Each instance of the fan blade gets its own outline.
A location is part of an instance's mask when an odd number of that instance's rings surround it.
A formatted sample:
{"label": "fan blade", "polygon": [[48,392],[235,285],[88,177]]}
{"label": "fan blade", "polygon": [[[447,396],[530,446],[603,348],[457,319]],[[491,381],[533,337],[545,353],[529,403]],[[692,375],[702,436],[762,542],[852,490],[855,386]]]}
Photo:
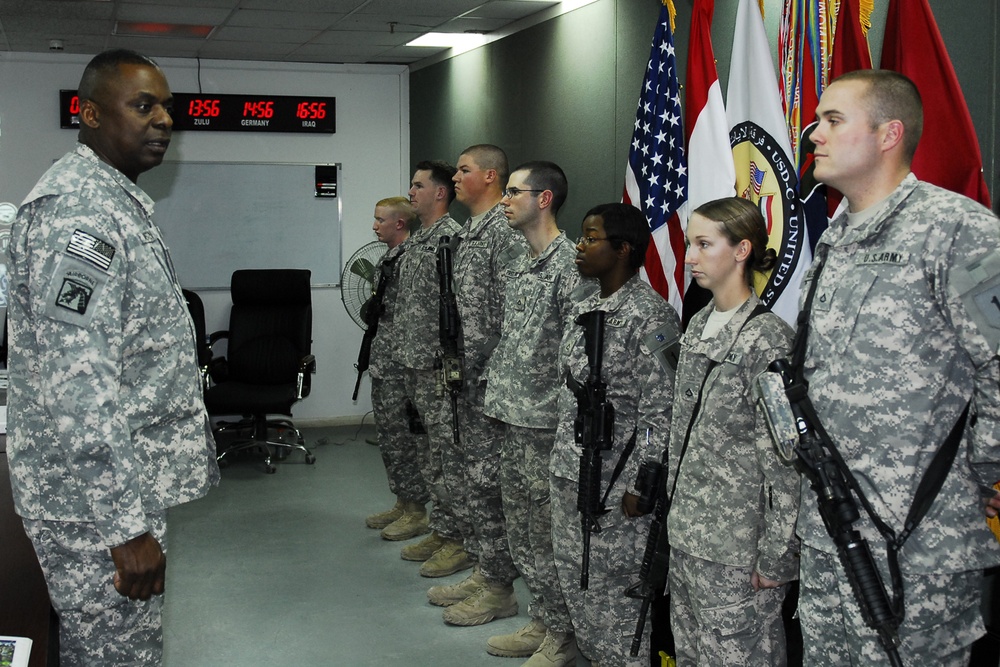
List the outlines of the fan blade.
{"label": "fan blade", "polygon": [[373,282],[375,274],[375,267],[372,262],[365,258],[360,258],[351,264],[350,271],[356,275],[369,282]]}

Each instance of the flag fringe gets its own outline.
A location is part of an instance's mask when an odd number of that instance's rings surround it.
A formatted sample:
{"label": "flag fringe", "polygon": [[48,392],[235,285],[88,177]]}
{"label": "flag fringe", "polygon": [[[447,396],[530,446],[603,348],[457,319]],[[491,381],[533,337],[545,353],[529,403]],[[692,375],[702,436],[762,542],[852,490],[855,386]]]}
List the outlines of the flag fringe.
{"label": "flag fringe", "polygon": [[859,19],[862,30],[862,34],[867,38],[868,32],[872,25],[871,20],[871,15],[874,9],[874,0],[859,0]]}
{"label": "flag fringe", "polygon": [[[673,0],[662,0],[662,4],[667,8],[670,19],[671,34],[676,31],[676,9]],[[872,2],[875,0],[869,0]]]}

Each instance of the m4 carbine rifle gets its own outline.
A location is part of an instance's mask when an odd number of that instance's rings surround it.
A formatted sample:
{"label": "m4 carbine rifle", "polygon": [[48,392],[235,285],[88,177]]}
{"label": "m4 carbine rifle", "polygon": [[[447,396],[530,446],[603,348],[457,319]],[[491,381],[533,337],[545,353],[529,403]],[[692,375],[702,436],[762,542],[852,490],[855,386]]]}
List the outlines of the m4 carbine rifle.
{"label": "m4 carbine rifle", "polygon": [[402,253],[390,258],[384,259],[381,265],[378,283],[371,300],[367,302],[367,307],[363,313],[363,318],[366,324],[356,364],[357,374],[356,382],[352,396],[352,400],[357,400],[363,374],[370,366],[371,347],[377,333],[381,316],[384,312],[384,299],[386,290],[389,283],[394,277],[394,267]]}
{"label": "m4 carbine rifle", "polygon": [[595,310],[580,315],[575,321],[584,328],[585,349],[588,359],[588,375],[582,384],[569,375],[566,382],[577,399],[577,416],[574,423],[575,441],[582,446],[577,504],[580,513],[583,537],[583,549],[581,567],[581,590],[587,590],[589,583],[589,563],[591,534],[602,530],[597,518],[608,512],[600,493],[602,453],[612,448],[614,428],[614,407],[607,399],[607,386],[602,377],[605,311]]}
{"label": "m4 carbine rifle", "polygon": [[453,420],[453,437],[455,444],[459,442],[458,412],[457,399],[463,387],[463,377],[464,353],[461,341],[461,328],[456,296],[453,289],[453,268],[451,238],[447,236],[441,236],[437,252],[437,265],[440,289],[439,324],[441,352],[435,362],[439,374],[438,381],[439,392],[447,391],[450,398]]}

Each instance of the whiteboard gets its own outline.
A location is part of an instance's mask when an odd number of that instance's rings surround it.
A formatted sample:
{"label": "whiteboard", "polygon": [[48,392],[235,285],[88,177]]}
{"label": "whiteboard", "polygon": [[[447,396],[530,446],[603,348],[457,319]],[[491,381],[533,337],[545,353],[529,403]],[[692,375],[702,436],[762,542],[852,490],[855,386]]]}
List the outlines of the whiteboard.
{"label": "whiteboard", "polygon": [[341,256],[341,192],[335,197],[316,197],[315,168],[313,164],[210,162],[166,162],[140,176],[139,185],[155,202],[153,218],[162,231],[181,284],[188,289],[229,289],[232,271],[247,268],[292,268],[311,269],[313,285],[339,285]]}

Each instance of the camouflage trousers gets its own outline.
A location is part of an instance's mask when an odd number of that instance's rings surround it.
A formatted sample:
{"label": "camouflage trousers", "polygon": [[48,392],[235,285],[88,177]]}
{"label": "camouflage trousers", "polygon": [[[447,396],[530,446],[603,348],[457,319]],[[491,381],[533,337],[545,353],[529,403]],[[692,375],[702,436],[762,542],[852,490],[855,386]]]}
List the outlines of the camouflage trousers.
{"label": "camouflage trousers", "polygon": [[427,449],[420,457],[422,476],[433,504],[429,516],[429,526],[443,537],[456,540],[463,539],[469,530],[462,523],[456,507],[456,500],[462,500],[453,496],[447,483],[444,469],[446,451],[452,447],[452,422],[447,399],[438,395],[436,387],[436,373],[432,370],[419,370],[407,368],[405,372],[405,387],[407,396],[417,410],[427,433]]}
{"label": "camouflage trousers", "polygon": [[650,517],[626,518],[620,509],[621,493],[625,487],[620,481],[609,496],[610,511],[599,519],[602,531],[592,534],[591,540],[588,590],[581,590],[580,585],[583,537],[580,514],[577,509],[578,482],[550,475],[553,548],[558,575],[580,650],[593,662],[616,667],[648,667],[650,663],[650,619],[648,615],[638,657],[629,655],[642,601],[626,597],[625,590],[637,581],[649,529]]}
{"label": "camouflage trousers", "polygon": [[507,424],[505,436],[501,451],[501,467],[500,478],[510,551],[518,571],[523,578],[531,595],[528,613],[531,618],[543,620],[547,628],[557,632],[571,632],[573,628],[556,569],[553,551],[550,488],[550,456],[556,433],[555,429],[528,428]]}
{"label": "camouflage trousers", "polygon": [[[905,613],[899,632],[899,654],[906,667],[929,664],[951,667],[965,667],[969,664],[972,643],[985,633],[980,611],[982,578],[981,570],[949,574],[908,574],[902,563]],[[802,545],[799,609],[803,638],[805,667],[829,667],[847,665],[862,667],[889,665],[888,659],[874,632],[863,623],[861,613],[837,556]],[[884,550],[873,546],[877,561],[884,565]]]}
{"label": "camouflage trousers", "polygon": [[[51,602],[59,618],[60,666],[65,667],[148,667],[162,664],[162,596],[153,596],[149,601],[133,601],[115,591],[113,583],[115,568],[110,552],[92,523],[49,521],[23,519],[25,530],[32,542],[46,580]],[[166,512],[157,512],[146,517],[150,532],[159,542],[162,550],[166,552]]]}
{"label": "camouflage trousers", "polygon": [[461,516],[469,530],[465,540],[465,549],[478,562],[482,574],[490,583],[509,584],[518,576],[510,553],[501,496],[500,475],[500,448],[503,437],[503,423],[484,415],[481,407],[459,397],[458,406],[460,445],[455,448],[451,440],[445,458],[446,481],[455,495],[461,494]]}
{"label": "camouflage trousers", "polygon": [[676,667],[784,667],[787,663],[787,645],[781,613],[787,586],[754,591],[751,585],[752,567],[733,567],[697,558],[671,547],[668,581],[670,601],[670,622],[675,644]]}
{"label": "camouflage trousers", "polygon": [[378,378],[371,378],[371,394],[378,445],[385,466],[390,491],[400,499],[426,504],[430,497],[421,470],[421,460],[428,452],[427,436],[410,433],[410,420],[406,410],[407,397],[403,374],[400,368],[400,373]]}

